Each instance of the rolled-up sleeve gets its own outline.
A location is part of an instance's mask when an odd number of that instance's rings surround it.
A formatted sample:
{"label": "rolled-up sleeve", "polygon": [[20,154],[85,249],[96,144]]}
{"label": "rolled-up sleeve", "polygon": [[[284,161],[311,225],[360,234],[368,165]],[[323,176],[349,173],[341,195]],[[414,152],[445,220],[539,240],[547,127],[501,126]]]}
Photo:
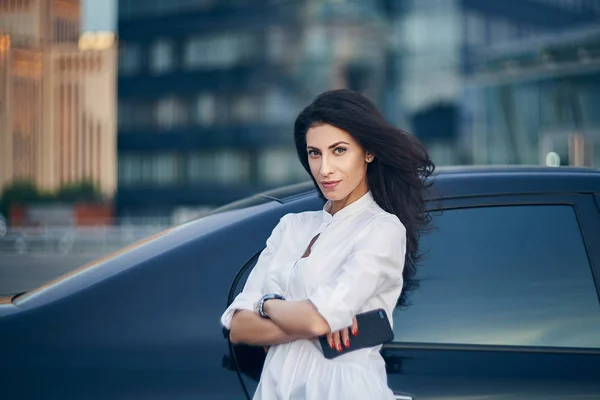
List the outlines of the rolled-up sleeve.
{"label": "rolled-up sleeve", "polygon": [[266,247],[261,253],[254,267],[250,273],[243,289],[225,311],[222,315],[221,320],[221,325],[227,329],[230,329],[231,321],[236,311],[243,310],[255,311],[258,302],[264,294],[263,289],[265,278],[270,265],[275,254],[281,243],[286,227],[287,214],[279,220],[279,222],[273,230],[266,242]]}
{"label": "rolled-up sleeve", "polygon": [[333,275],[327,284],[321,286],[308,298],[327,322],[333,333],[352,324],[352,319],[370,298],[393,289],[400,291],[403,283],[402,274],[405,259],[406,247],[406,231],[400,221],[386,218],[375,223],[373,227],[360,237],[338,273]]}

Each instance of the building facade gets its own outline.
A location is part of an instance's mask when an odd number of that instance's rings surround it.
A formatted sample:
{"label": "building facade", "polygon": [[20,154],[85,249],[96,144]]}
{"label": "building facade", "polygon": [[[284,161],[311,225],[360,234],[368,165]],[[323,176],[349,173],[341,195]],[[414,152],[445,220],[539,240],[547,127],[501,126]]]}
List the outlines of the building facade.
{"label": "building facade", "polygon": [[[481,156],[483,149],[479,147],[480,126],[476,126],[477,116],[471,111],[479,105],[480,99],[474,96],[470,83],[474,74],[478,74],[477,66],[487,59],[487,53],[493,49],[519,48],[542,39],[557,40],[573,31],[600,24],[600,0],[506,0],[501,2],[485,0],[390,0],[394,11],[393,35],[396,39],[391,46],[397,68],[398,78],[394,84],[395,109],[399,110],[397,121],[425,141],[434,160],[440,165],[482,163],[492,162],[492,159]],[[507,129],[498,128],[493,135],[504,137],[512,135]],[[521,160],[503,157],[504,162],[516,163]]]}
{"label": "building facade", "polygon": [[292,140],[293,121],[299,111],[319,93],[329,88],[346,86],[350,83],[363,87],[373,97],[378,97],[382,78],[383,33],[375,7],[357,4],[338,19],[335,4],[310,0],[294,1],[259,0],[253,1],[222,0],[193,2],[181,1],[162,2],[123,0],[119,2],[120,65],[119,70],[119,171],[118,206],[122,216],[140,217],[151,215],[168,217],[187,207],[214,207],[275,186],[309,179],[297,159]]}
{"label": "building facade", "polygon": [[103,33],[79,34],[80,5],[78,0],[23,0],[15,1],[1,0],[0,5],[0,120],[0,187],[15,180],[31,180],[42,190],[55,190],[71,181],[92,180],[105,195],[113,197],[116,186],[116,42],[113,34]]}
{"label": "building facade", "polygon": [[473,155],[478,163],[495,164],[505,163],[589,166],[600,166],[600,115],[597,111],[600,107],[600,25],[570,31],[568,35],[544,37],[522,44],[517,48],[510,46],[499,49],[491,49],[483,55],[465,85],[465,91],[471,100],[465,109],[473,118],[464,128],[472,130],[472,135],[477,152]]}
{"label": "building facade", "polygon": [[292,128],[295,115],[319,93],[330,88],[349,87],[367,94],[392,122],[421,137],[438,165],[477,162],[471,105],[474,100],[466,86],[482,56],[480,51],[549,34],[557,34],[598,22],[598,0],[506,0],[501,2],[486,0],[193,0],[120,0],[119,7],[120,60],[119,65],[119,184],[117,203],[121,216],[172,216],[178,208],[217,206],[271,187],[308,179],[297,160],[292,141]]}

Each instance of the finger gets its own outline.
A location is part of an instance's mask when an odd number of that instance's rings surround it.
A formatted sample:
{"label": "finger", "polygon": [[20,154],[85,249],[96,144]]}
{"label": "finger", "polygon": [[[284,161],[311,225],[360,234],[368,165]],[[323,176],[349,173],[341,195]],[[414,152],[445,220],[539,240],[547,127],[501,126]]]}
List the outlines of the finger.
{"label": "finger", "polygon": [[341,332],[341,338],[343,345],[347,348],[351,347],[350,346],[349,334],[349,330],[348,328],[344,328]]}
{"label": "finger", "polygon": [[339,352],[340,350],[341,352],[342,348],[340,337],[340,332],[338,331],[333,334],[334,346]]}
{"label": "finger", "polygon": [[358,333],[358,325],[356,317],[354,317],[352,321],[351,330],[353,336],[356,336]]}
{"label": "finger", "polygon": [[333,334],[331,332],[326,334],[327,341],[330,347],[330,348],[334,348]]}

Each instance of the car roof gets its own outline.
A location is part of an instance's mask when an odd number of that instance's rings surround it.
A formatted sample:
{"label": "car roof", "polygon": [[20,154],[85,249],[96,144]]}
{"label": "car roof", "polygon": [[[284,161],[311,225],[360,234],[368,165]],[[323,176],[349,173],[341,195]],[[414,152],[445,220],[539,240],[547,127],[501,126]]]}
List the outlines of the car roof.
{"label": "car roof", "polygon": [[[479,196],[488,196],[508,194],[538,194],[583,193],[600,193],[600,169],[581,167],[561,167],[494,165],[485,166],[445,166],[436,169],[433,178],[433,184],[429,194],[430,199]],[[260,197],[270,199],[282,203],[286,203],[305,196],[313,196],[317,193],[312,180],[301,183],[290,185],[261,193]]]}

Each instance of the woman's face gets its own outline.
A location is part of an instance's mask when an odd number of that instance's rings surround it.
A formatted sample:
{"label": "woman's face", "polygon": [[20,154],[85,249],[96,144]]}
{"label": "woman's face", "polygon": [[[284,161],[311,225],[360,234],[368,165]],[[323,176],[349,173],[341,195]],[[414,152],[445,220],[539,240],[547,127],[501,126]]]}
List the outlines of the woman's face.
{"label": "woman's face", "polygon": [[333,202],[344,200],[346,205],[361,197],[369,190],[366,180],[367,164],[372,160],[372,156],[364,151],[349,133],[331,125],[324,124],[308,129],[306,136],[308,160],[311,172],[318,184],[325,197]]}

